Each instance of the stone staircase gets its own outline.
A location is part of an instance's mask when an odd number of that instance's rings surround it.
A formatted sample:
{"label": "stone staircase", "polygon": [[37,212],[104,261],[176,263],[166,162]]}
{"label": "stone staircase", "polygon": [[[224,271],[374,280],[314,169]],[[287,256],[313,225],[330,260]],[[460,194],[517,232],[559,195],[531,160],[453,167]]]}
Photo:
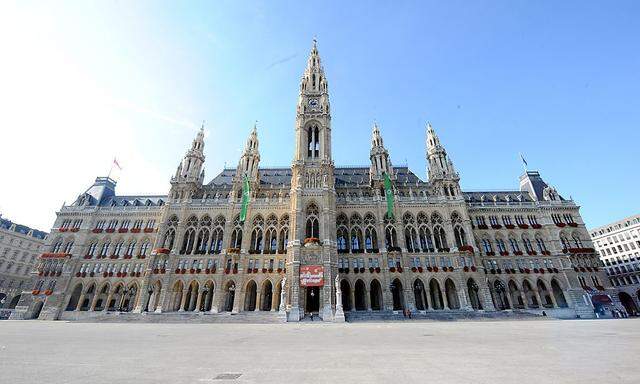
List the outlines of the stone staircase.
{"label": "stone staircase", "polygon": [[[153,313],[121,313],[115,312],[99,313],[81,312],[79,316],[62,316],[60,320],[80,322],[101,323],[109,322],[114,323],[235,323],[256,324],[283,323],[286,321],[279,316],[278,312],[268,312],[259,311],[255,312],[249,312],[231,313],[227,312],[214,314],[210,313],[177,312],[163,313],[159,314]],[[82,314],[91,314],[87,316],[82,316]]]}
{"label": "stone staircase", "polygon": [[517,311],[504,311],[494,312],[472,311],[451,310],[447,311],[428,311],[425,313],[414,312],[411,319],[403,317],[402,311],[354,311],[345,312],[345,317],[347,322],[376,322],[417,321],[485,321],[508,320],[546,320],[551,318],[530,313]]}

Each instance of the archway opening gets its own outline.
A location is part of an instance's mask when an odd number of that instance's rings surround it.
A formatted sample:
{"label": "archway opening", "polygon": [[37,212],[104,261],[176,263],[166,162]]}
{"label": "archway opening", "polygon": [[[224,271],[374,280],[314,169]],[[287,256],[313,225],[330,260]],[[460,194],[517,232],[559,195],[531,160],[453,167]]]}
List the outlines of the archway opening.
{"label": "archway opening", "polygon": [[632,298],[628,293],[624,292],[619,292],[618,297],[621,303],[624,307],[627,313],[631,316],[636,316],[638,312],[638,311],[637,307]]}
{"label": "archway opening", "polygon": [[449,309],[459,309],[460,307],[459,299],[457,294],[457,290],[455,286],[455,285],[451,279],[447,279],[445,282],[445,290]]}
{"label": "archway opening", "polygon": [[467,282],[467,289],[470,301],[471,307],[475,310],[483,310],[482,304],[479,297],[479,288],[477,284],[471,277]]}
{"label": "archway opening", "polygon": [[393,310],[404,310],[404,303],[403,288],[402,284],[399,279],[394,279],[390,287],[392,292],[393,304]]}
{"label": "archway opening", "polygon": [[82,286],[81,284],[77,284],[73,290],[66,308],[66,311],[75,311],[78,306],[78,305],[82,291]]}
{"label": "archway opening", "polygon": [[417,310],[426,310],[428,306],[428,301],[426,295],[426,291],[423,283],[420,279],[416,279],[413,284],[414,296]]}
{"label": "archway opening", "polygon": [[432,305],[434,310],[440,310],[444,309],[443,299],[441,290],[438,281],[432,278],[429,284],[430,297]]}
{"label": "archway opening", "polygon": [[273,293],[273,288],[271,282],[268,280],[266,280],[263,285],[261,299],[261,310],[264,311],[271,311],[272,309]]}
{"label": "archway opening", "polygon": [[315,313],[319,312],[320,294],[319,287],[305,287],[306,294],[305,307],[306,313]]}
{"label": "archway opening", "polygon": [[255,281],[251,280],[247,285],[245,292],[245,296],[244,309],[246,311],[254,311],[256,308],[257,287]]}
{"label": "archway opening", "polygon": [[341,280],[340,285],[342,300],[343,310],[345,311],[349,311],[352,309],[351,300],[351,291],[350,286],[347,280]]}
{"label": "archway opening", "polygon": [[354,288],[355,298],[355,309],[359,311],[367,310],[366,305],[366,288],[364,282],[361,280],[357,280],[355,284],[355,290]]}
{"label": "archway opening", "polygon": [[565,308],[569,306],[568,305],[564,294],[562,289],[559,284],[554,278],[551,283],[552,291],[554,296],[556,300],[557,305],[561,308]]}
{"label": "archway opening", "polygon": [[370,288],[371,306],[372,310],[379,311],[383,308],[382,289],[380,283],[375,279],[371,281]]}
{"label": "archway opening", "polygon": [[235,283],[231,281],[227,285],[225,289],[225,295],[224,304],[222,310],[228,312],[232,312],[233,310],[234,303],[235,299],[235,292],[236,288]]}

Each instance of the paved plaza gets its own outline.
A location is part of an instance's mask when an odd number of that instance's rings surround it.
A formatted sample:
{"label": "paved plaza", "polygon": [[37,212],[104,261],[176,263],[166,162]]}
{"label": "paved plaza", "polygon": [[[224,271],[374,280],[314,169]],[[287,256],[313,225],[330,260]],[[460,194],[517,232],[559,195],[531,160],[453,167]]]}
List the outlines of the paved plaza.
{"label": "paved plaza", "polygon": [[0,321],[0,370],[3,383],[298,383],[409,383],[636,383],[640,382],[640,366],[636,360],[640,354],[640,319],[556,321],[555,320],[355,323],[333,324],[312,323],[284,324],[146,324],[114,323],[79,323],[32,321]]}

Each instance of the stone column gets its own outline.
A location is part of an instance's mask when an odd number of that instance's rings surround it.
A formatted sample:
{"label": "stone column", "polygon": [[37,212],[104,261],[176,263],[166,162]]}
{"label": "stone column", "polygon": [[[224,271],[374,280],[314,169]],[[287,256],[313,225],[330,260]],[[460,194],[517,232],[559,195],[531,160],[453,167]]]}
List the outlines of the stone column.
{"label": "stone column", "polygon": [[113,297],[113,293],[111,292],[109,292],[107,296],[107,298],[104,307],[103,311],[106,312],[107,312],[109,307],[110,301],[111,301]]}
{"label": "stone column", "polygon": [[[214,290],[211,300],[212,301],[211,305],[211,309],[210,312],[213,313],[218,313],[219,311],[219,306],[220,296],[224,297],[224,291],[222,291],[222,288],[218,288],[220,289]],[[220,287],[219,284],[218,287]]]}
{"label": "stone column", "polygon": [[197,297],[194,310],[196,312],[200,312],[200,308],[202,303],[202,297],[204,293],[203,292],[205,291],[199,290],[197,294]]}
{"label": "stone column", "polygon": [[75,309],[75,311],[80,311],[83,302],[85,297],[85,293],[82,293],[79,298],[79,300]]}
{"label": "stone column", "polygon": [[187,297],[187,291],[186,293],[184,287],[182,291],[180,306],[179,308],[179,312],[184,312],[185,310],[186,301]]}
{"label": "stone column", "polygon": [[533,291],[538,302],[538,308],[542,309],[543,307],[542,300],[540,296],[539,291],[536,289],[533,290]]}
{"label": "stone column", "polygon": [[356,311],[355,304],[356,304],[355,297],[355,284],[354,287],[350,289],[350,293],[349,297],[350,303],[350,308],[352,312],[354,312]]}
{"label": "stone column", "polygon": [[425,292],[424,293],[426,297],[426,303],[427,307],[426,310],[431,311],[435,310],[434,309],[432,301],[431,296],[430,288],[425,288]]}
{"label": "stone column", "polygon": [[443,309],[446,310],[450,310],[448,303],[448,297],[447,299],[446,289],[442,291],[441,290],[442,296],[442,301]]}
{"label": "stone column", "polygon": [[520,290],[519,292],[521,297],[523,301],[524,308],[527,309],[529,308],[528,301],[526,296],[524,292],[525,291]]}
{"label": "stone column", "polygon": [[366,287],[365,292],[365,300],[366,310],[370,312],[372,311],[371,300],[371,296],[369,287]]}
{"label": "stone column", "polygon": [[95,308],[97,304],[97,301],[100,295],[99,296],[98,292],[97,290],[94,294],[89,310],[91,311],[95,311]]}

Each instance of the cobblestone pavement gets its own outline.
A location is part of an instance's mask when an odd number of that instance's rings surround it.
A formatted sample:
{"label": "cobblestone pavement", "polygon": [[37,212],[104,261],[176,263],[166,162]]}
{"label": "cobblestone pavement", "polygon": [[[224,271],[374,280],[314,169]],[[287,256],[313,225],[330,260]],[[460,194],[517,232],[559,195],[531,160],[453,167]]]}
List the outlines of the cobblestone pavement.
{"label": "cobblestone pavement", "polygon": [[640,365],[636,362],[640,353],[640,319],[617,320],[456,322],[421,322],[330,324],[146,324],[112,323],[100,324],[30,321],[0,321],[0,382],[5,383],[299,383],[513,383],[640,383]]}

